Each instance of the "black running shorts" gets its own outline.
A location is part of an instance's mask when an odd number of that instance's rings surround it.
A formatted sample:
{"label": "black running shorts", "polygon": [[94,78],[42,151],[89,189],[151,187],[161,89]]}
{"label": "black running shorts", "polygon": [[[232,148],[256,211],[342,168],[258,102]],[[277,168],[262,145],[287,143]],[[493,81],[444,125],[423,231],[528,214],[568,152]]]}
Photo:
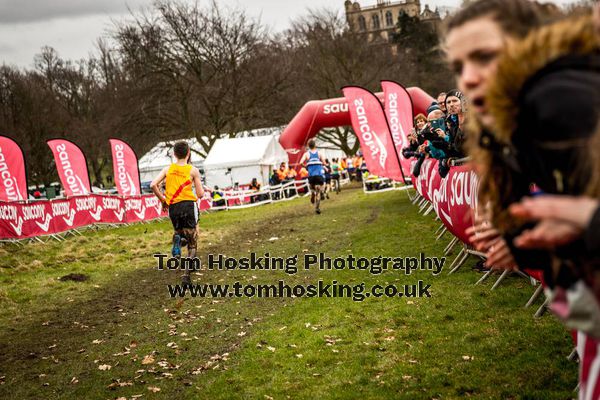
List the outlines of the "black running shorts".
{"label": "black running shorts", "polygon": [[324,184],[324,180],[323,176],[319,175],[314,175],[316,176],[310,176],[308,177],[308,181],[311,186],[320,186]]}
{"label": "black running shorts", "polygon": [[198,209],[195,201],[182,201],[170,205],[168,210],[171,221],[175,230],[179,230],[187,228],[191,229],[195,229],[198,221]]}

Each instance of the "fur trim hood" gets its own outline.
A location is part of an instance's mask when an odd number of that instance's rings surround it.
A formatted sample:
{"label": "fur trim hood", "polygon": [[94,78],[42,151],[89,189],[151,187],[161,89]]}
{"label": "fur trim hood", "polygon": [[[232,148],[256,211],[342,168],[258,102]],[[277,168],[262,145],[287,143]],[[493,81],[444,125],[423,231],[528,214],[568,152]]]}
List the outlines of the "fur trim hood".
{"label": "fur trim hood", "polygon": [[495,129],[493,133],[498,142],[509,144],[516,129],[516,123],[519,111],[519,102],[522,89],[527,83],[532,78],[547,65],[567,55],[583,55],[590,54],[600,51],[600,35],[596,34],[591,16],[569,18],[557,23],[538,29],[524,39],[509,46],[499,62],[496,78],[490,88],[486,100],[490,111],[495,117]]}

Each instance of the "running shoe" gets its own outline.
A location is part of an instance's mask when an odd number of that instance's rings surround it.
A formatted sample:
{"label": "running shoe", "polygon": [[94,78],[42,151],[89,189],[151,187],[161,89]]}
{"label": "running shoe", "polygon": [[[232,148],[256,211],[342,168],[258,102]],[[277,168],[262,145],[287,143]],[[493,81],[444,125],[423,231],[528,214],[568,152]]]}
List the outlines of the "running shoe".
{"label": "running shoe", "polygon": [[185,285],[191,285],[192,282],[191,279],[190,275],[186,274],[185,273],[182,277],[182,284]]}
{"label": "running shoe", "polygon": [[173,257],[177,257],[181,256],[181,239],[180,235],[174,235],[173,240],[172,255]]}

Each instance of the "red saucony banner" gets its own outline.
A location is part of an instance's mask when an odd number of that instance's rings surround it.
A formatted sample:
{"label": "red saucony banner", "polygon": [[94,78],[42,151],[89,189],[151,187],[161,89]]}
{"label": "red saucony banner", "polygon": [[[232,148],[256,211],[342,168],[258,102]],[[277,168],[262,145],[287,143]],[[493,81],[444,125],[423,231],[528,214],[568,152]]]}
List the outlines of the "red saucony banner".
{"label": "red saucony banner", "polygon": [[382,105],[376,96],[366,89],[351,86],[342,88],[346,98],[352,126],[358,137],[367,167],[370,173],[395,180],[400,181],[404,180],[398,159],[389,130]]}
{"label": "red saucony banner", "polygon": [[24,159],[23,154],[19,146],[13,140],[6,137],[0,136],[0,201],[18,201],[27,199],[27,186]]}
{"label": "red saucony banner", "polygon": [[93,224],[118,224],[152,220],[158,218],[167,216],[167,212],[162,210],[162,205],[154,195],[143,195],[138,197],[125,199],[117,196],[93,195],[87,195],[63,199],[45,200],[26,203],[13,202],[5,203],[0,203],[0,239],[23,239],[38,236],[55,234]]}
{"label": "red saucony banner", "polygon": [[109,139],[111,147],[114,173],[114,181],[119,194],[123,196],[133,196],[141,194],[138,167],[138,161],[135,153],[127,143],[117,139]]}
{"label": "red saucony banner", "polygon": [[53,153],[58,173],[67,197],[78,195],[82,195],[89,194],[91,191],[86,161],[85,157],[81,150],[73,143],[67,140],[60,139],[46,141]]}
{"label": "red saucony banner", "polygon": [[392,81],[382,81],[381,84],[384,94],[384,98],[385,110],[390,130],[402,166],[402,171],[406,176],[410,176],[410,161],[402,155],[402,149],[409,146],[408,135],[413,127],[413,104],[410,96],[404,87],[397,83]]}

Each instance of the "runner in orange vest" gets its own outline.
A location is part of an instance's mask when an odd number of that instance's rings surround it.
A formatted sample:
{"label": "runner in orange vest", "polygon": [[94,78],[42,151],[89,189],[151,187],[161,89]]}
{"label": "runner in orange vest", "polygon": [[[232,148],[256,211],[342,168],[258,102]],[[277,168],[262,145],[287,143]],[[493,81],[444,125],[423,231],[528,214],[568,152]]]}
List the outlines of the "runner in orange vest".
{"label": "runner in orange vest", "polygon": [[[169,215],[174,229],[172,252],[172,257],[180,257],[182,238],[187,240],[188,258],[195,258],[197,250],[197,234],[198,214],[197,199],[202,197],[204,193],[198,169],[189,163],[191,154],[189,145],[184,141],[180,141],[174,144],[174,155],[178,161],[164,168],[151,184],[152,190],[162,203],[164,208],[168,208]],[[191,284],[190,270],[186,269],[182,278],[184,284]],[[165,193],[163,194],[159,188],[165,181]],[[194,185],[195,193],[191,190]]]}

